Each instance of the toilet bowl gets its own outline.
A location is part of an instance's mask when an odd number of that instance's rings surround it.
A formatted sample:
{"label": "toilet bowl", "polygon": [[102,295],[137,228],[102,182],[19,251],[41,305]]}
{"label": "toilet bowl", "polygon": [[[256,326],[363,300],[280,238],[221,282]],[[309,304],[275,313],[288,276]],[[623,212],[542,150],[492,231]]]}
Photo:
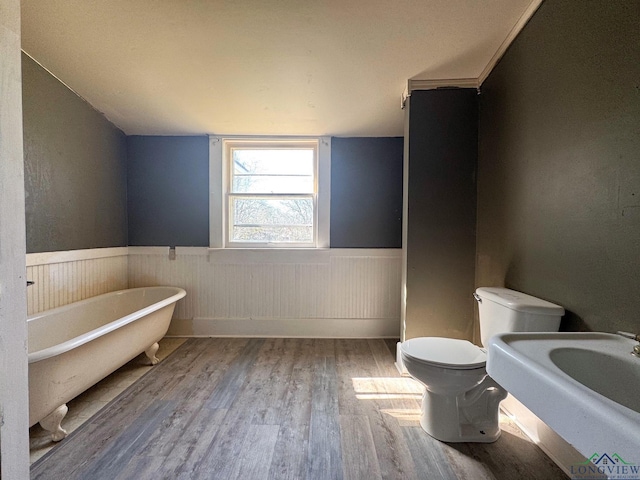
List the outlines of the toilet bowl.
{"label": "toilet bowl", "polygon": [[[486,350],[466,340],[438,337],[418,337],[401,342],[400,349],[402,362],[408,373],[426,387],[422,401],[420,424],[424,430],[436,439],[446,442],[493,442],[500,437],[499,418],[499,404],[507,395],[507,391],[498,385],[486,372]],[[474,296],[479,303],[480,330],[483,344],[488,344],[488,338],[497,333],[523,331],[557,331],[564,311],[562,307],[523,293],[503,288],[478,288]]]}
{"label": "toilet bowl", "polygon": [[494,442],[499,436],[498,409],[499,403],[508,393],[490,378],[486,371],[486,352],[479,347],[465,340],[436,337],[421,337],[402,342],[402,358],[407,371],[416,379],[426,386],[422,401],[420,422],[423,429],[436,439],[447,442]]}

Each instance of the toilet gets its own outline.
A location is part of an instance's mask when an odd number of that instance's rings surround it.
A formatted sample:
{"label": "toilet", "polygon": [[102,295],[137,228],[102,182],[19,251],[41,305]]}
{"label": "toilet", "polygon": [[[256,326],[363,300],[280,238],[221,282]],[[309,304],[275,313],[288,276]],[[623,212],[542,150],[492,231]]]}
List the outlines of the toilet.
{"label": "toilet", "polygon": [[[408,373],[426,387],[422,402],[420,423],[423,429],[434,438],[446,442],[494,442],[500,435],[498,410],[500,401],[507,397],[507,392],[488,376],[485,368],[487,353],[485,348],[481,348],[465,340],[437,337],[420,337],[401,342],[400,349],[402,362]],[[481,287],[477,289],[474,296],[478,302],[481,339],[483,345],[487,347],[489,338],[497,333],[516,332],[544,332],[558,331],[564,308],[541,299],[516,291],[504,288]]]}

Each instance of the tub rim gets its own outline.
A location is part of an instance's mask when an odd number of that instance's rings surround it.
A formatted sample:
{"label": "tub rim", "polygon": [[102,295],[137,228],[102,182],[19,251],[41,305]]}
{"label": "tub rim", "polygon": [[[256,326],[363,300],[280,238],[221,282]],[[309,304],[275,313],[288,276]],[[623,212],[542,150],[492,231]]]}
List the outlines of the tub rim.
{"label": "tub rim", "polygon": [[170,296],[160,301],[124,316],[107,324],[66,341],[34,352],[28,353],[28,363],[30,364],[60,355],[91,341],[171,304],[176,302],[186,296],[186,291],[180,287],[168,286],[151,286],[149,287],[139,287],[119,290],[94,296],[75,302],[34,314],[27,317],[27,322],[34,321],[44,316],[66,310],[68,310],[71,305],[78,306],[92,302],[103,297],[118,295],[122,295],[128,292],[144,290],[155,290],[159,289],[172,291],[176,292]]}

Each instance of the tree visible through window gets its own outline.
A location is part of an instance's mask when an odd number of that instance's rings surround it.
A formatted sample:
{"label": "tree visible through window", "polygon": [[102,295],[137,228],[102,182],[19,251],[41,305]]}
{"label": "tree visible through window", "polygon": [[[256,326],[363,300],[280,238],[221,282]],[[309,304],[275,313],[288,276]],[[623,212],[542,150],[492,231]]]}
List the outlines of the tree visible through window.
{"label": "tree visible through window", "polygon": [[229,244],[307,244],[312,247],[315,243],[316,231],[317,157],[317,143],[309,142],[272,145],[268,143],[243,145],[242,142],[234,142],[227,148],[227,156],[229,176],[228,203],[228,231],[227,238]]}

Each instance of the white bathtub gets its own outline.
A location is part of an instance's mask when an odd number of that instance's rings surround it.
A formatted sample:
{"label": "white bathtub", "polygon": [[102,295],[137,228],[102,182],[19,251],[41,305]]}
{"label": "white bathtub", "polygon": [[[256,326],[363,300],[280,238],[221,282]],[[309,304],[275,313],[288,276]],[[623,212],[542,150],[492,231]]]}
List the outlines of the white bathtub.
{"label": "white bathtub", "polygon": [[158,342],[166,333],[177,301],[185,296],[185,290],[175,287],[145,287],[108,293],[33,315],[28,318],[29,360],[29,395],[30,427],[39,422],[47,430],[52,432],[52,439],[57,442],[67,436],[60,424],[68,409],[66,403],[144,351],[154,365],[157,361]]}

